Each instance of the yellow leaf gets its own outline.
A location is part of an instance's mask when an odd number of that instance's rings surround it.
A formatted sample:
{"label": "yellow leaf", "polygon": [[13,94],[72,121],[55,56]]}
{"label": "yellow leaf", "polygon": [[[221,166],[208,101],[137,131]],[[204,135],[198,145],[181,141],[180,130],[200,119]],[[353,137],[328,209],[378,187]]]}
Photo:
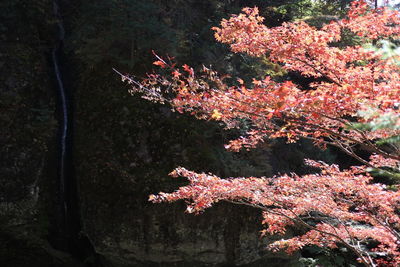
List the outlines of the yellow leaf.
{"label": "yellow leaf", "polygon": [[222,116],[222,114],[216,109],[214,109],[211,117],[212,119],[219,120]]}

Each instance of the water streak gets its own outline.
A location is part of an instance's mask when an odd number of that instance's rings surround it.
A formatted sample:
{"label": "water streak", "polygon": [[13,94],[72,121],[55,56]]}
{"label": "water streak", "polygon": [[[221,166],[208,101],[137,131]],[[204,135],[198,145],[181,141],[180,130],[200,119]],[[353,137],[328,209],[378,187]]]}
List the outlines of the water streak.
{"label": "water streak", "polygon": [[68,126],[69,119],[68,116],[68,105],[66,93],[62,78],[58,57],[65,35],[65,31],[63,25],[61,16],[59,11],[59,7],[57,1],[53,1],[53,11],[57,19],[58,33],[58,39],[56,44],[52,51],[52,59],[54,70],[56,77],[58,89],[60,100],[62,116],[61,125],[61,138],[60,142],[61,146],[61,152],[59,166],[59,193],[60,201],[63,209],[64,221],[67,217],[68,210],[66,201],[65,197],[66,191],[65,183],[67,178],[66,176],[67,170],[66,171],[67,151],[67,138],[69,129]]}
{"label": "water streak", "polygon": [[77,187],[75,177],[73,171],[73,159],[71,158],[72,142],[72,112],[70,107],[71,101],[69,97],[67,89],[63,81],[62,71],[65,70],[62,59],[63,51],[63,46],[65,35],[65,31],[58,3],[58,0],[53,0],[53,11],[57,20],[58,32],[56,43],[51,53],[53,66],[57,83],[57,90],[59,98],[59,111],[61,114],[59,121],[60,125],[59,127],[60,135],[59,144],[58,181],[57,218],[56,228],[56,235],[53,240],[56,248],[70,253],[75,257],[86,263],[85,266],[94,266],[99,267],[103,266],[95,249],[87,235],[82,231],[81,220]]}

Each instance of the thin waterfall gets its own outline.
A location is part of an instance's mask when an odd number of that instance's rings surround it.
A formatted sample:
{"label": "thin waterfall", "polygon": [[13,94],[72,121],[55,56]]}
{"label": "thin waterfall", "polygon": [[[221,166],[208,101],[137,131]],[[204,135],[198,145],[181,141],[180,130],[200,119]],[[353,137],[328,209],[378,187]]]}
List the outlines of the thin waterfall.
{"label": "thin waterfall", "polygon": [[59,56],[60,56],[65,36],[65,32],[58,2],[55,0],[53,2],[53,11],[57,21],[57,36],[56,43],[51,53],[55,77],[57,84],[57,90],[59,98],[61,116],[59,121],[60,125],[60,133],[59,146],[60,146],[58,158],[59,159],[58,166],[58,190],[57,201],[58,199],[57,208],[57,229],[56,246],[63,249],[68,250],[68,240],[69,236],[68,229],[68,209],[66,185],[68,177],[67,176],[67,140],[69,133],[69,120],[68,111],[69,113],[66,91],[63,81],[60,67]]}
{"label": "thin waterfall", "polygon": [[53,240],[53,244],[56,248],[70,253],[77,258],[84,262],[86,266],[92,266],[101,267],[103,265],[90,240],[82,231],[78,192],[77,187],[76,178],[73,171],[72,146],[72,117],[70,93],[68,92],[63,79],[67,79],[62,74],[65,76],[65,67],[66,63],[63,59],[63,45],[65,38],[65,31],[61,14],[58,0],[53,0],[53,11],[56,18],[58,31],[55,45],[51,52],[51,58],[53,65],[56,81],[60,116],[59,119],[59,144],[57,186],[57,192],[55,197],[57,200],[57,207],[55,236],[49,238]]}
{"label": "thin waterfall", "polygon": [[68,206],[65,199],[66,191],[65,183],[67,178],[66,176],[67,170],[66,171],[67,151],[67,138],[69,129],[68,125],[69,121],[68,112],[68,106],[66,94],[59,66],[58,55],[65,37],[65,30],[63,26],[62,19],[59,11],[59,7],[57,1],[53,1],[53,12],[57,19],[58,33],[58,39],[56,44],[52,51],[52,60],[57,83],[58,90],[60,101],[62,115],[61,126],[60,128],[61,132],[60,146],[59,171],[58,173],[59,177],[59,193],[60,203],[63,215],[64,220],[63,224],[66,225],[65,219],[67,218]]}

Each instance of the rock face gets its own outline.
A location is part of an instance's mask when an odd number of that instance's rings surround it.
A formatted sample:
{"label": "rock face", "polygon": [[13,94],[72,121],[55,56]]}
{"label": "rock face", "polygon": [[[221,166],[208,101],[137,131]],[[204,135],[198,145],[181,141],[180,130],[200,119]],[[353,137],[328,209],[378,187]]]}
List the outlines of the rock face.
{"label": "rock face", "polygon": [[[222,176],[253,175],[257,176],[271,174],[267,151],[261,149],[250,153],[232,154],[225,151],[223,145],[229,137],[240,134],[235,132],[223,132],[220,125],[208,122],[199,122],[186,116],[172,113],[168,108],[145,102],[128,94],[127,89],[110,69],[120,65],[103,55],[101,38],[96,41],[91,31],[86,35],[83,31],[66,42],[67,58],[65,63],[70,69],[68,85],[74,90],[74,161],[78,185],[83,228],[98,252],[106,258],[104,266],[296,266],[296,258],[281,254],[273,254],[265,250],[268,240],[259,239],[260,223],[259,211],[244,207],[238,207],[222,203],[198,216],[184,214],[184,203],[154,205],[147,201],[148,195],[161,191],[170,191],[184,184],[185,180],[173,180],[166,175],[174,168],[180,165],[198,171],[211,171]],[[0,50],[0,126],[0,175],[0,266],[23,266],[24,261],[36,266],[80,266],[75,260],[51,248],[46,241],[56,216],[55,201],[55,150],[57,139],[57,113],[53,74],[48,54],[54,43],[54,20],[51,0],[28,1],[24,0],[15,0],[4,3],[0,28],[1,45]],[[96,55],[96,64],[85,61],[79,56],[79,48],[73,42],[77,40],[96,46],[87,45]],[[67,32],[70,36],[74,33],[73,12],[66,12]],[[74,6],[66,6],[76,11],[85,1],[70,1]],[[116,54],[126,49],[126,44],[135,44],[130,41],[121,43]],[[84,17],[93,10],[80,10],[79,16]],[[131,1],[142,4],[147,1]],[[202,23],[210,23],[205,18]]]}
{"label": "rock face", "polygon": [[49,223],[54,213],[49,209],[54,195],[48,194],[52,191],[54,178],[51,158],[54,158],[58,125],[56,118],[56,100],[52,76],[52,68],[48,61],[50,48],[53,44],[53,33],[54,23],[52,11],[52,1],[46,0],[31,1],[16,0],[2,2],[0,16],[0,145],[0,266],[10,267],[21,266],[82,266],[67,254],[52,249],[46,240]]}
{"label": "rock face", "polygon": [[266,240],[259,239],[259,218],[254,211],[244,208],[233,207],[229,205],[220,205],[199,216],[182,214],[183,204],[166,207],[154,207],[140,213],[134,210],[126,213],[127,217],[119,218],[121,222],[112,232],[101,232],[101,222],[94,228],[95,243],[98,250],[111,259],[115,258],[124,259],[125,261],[145,266],[275,266],[296,266],[296,259],[283,254],[274,254],[265,250]]}
{"label": "rock face", "polygon": [[[174,114],[167,109],[141,100],[128,95],[125,90],[117,90],[119,81],[105,73],[94,77],[104,81],[94,80],[87,88],[79,86],[76,95],[76,116],[75,159],[76,174],[79,182],[84,228],[99,253],[112,260],[114,264],[125,266],[276,266],[296,266],[296,257],[290,257],[284,254],[275,254],[265,250],[268,240],[260,239],[259,234],[261,228],[259,211],[251,208],[234,206],[222,203],[198,216],[184,213],[185,208],[183,203],[167,204],[152,204],[147,201],[149,194],[161,191],[170,191],[185,183],[184,179],[171,179],[167,174],[175,167],[181,165],[191,169],[215,172],[221,176],[240,175],[255,175],[270,174],[267,152],[260,150],[244,154],[232,154],[223,150],[223,135],[216,124],[196,121],[189,117]],[[90,90],[93,86],[96,90]]]}
{"label": "rock face", "polygon": [[24,3],[24,1],[7,1],[2,5],[0,31],[1,44],[0,49],[0,70],[2,74],[0,78],[0,145],[0,196],[0,225],[15,225],[29,223],[38,211],[37,205],[40,192],[40,185],[43,180],[49,152],[57,127],[54,115],[55,109],[55,101],[51,83],[50,71],[47,61],[47,48],[51,42],[49,17],[45,8],[49,1],[43,0],[36,3]]}
{"label": "rock face", "polygon": [[69,254],[58,251],[54,249],[44,240],[39,238],[32,233],[21,227],[17,228],[13,227],[12,229],[0,229],[0,262],[2,267],[84,267],[85,265],[72,257]]}

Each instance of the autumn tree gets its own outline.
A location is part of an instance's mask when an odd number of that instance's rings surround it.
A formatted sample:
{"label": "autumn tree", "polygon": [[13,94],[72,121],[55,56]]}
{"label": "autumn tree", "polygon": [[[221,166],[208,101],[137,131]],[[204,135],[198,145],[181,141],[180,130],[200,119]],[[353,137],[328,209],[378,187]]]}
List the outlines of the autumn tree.
{"label": "autumn tree", "polygon": [[[132,85],[132,93],[141,93],[144,98],[154,101],[171,103],[173,109],[179,112],[187,112],[201,119],[210,119],[220,121],[228,128],[241,128],[244,135],[226,145],[227,149],[235,151],[252,148],[258,144],[272,138],[286,138],[288,142],[295,142],[301,138],[309,139],[322,148],[328,145],[337,147],[360,162],[361,166],[355,166],[343,171],[337,166],[309,160],[305,163],[321,170],[317,173],[300,176],[295,174],[266,178],[235,178],[223,179],[211,174],[193,172],[180,167],[173,171],[170,175],[186,177],[190,183],[171,193],[161,193],[149,197],[152,202],[168,202],[184,199],[189,201],[187,212],[198,213],[220,201],[224,201],[256,207],[262,210],[265,229],[262,234],[284,234],[288,227],[300,227],[302,234],[272,243],[269,247],[273,250],[284,249],[290,253],[305,246],[312,245],[330,248],[343,247],[355,254],[359,262],[367,266],[398,266],[400,262],[400,219],[398,207],[400,200],[400,191],[375,182],[369,173],[370,169],[383,170],[393,173],[399,172],[400,154],[398,141],[400,120],[398,110],[400,103],[400,68],[394,57],[386,57],[360,44],[378,45],[380,40],[398,39],[400,32],[400,13],[387,9],[371,9],[363,0],[352,3],[346,18],[334,20],[320,28],[312,27],[302,21],[283,23],[280,27],[269,28],[265,26],[257,8],[245,8],[241,14],[222,20],[220,27],[214,28],[217,41],[230,45],[232,52],[244,53],[254,56],[268,56],[270,60],[285,69],[315,79],[307,88],[301,88],[291,81],[276,82],[269,77],[248,84],[241,79],[221,75],[205,67],[197,73],[187,65],[179,67],[170,60],[159,57],[154,64],[163,68],[164,74],[149,74],[145,80],[138,82],[123,75]],[[342,45],[341,36],[351,33],[357,41],[350,45]],[[377,127],[369,127],[386,116],[391,117],[391,123]],[[368,159],[359,151],[366,151],[372,156]]]}

